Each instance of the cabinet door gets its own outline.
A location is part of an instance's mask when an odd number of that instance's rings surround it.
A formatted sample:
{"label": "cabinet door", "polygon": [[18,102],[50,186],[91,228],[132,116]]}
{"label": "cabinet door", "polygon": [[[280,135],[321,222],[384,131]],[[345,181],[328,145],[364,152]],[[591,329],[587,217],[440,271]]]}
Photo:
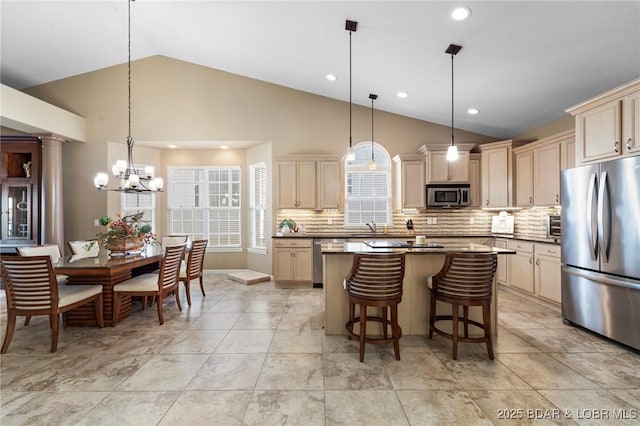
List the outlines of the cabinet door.
{"label": "cabinet door", "polygon": [[514,255],[511,255],[509,262],[509,273],[508,275],[509,285],[532,294],[534,294],[534,269],[533,254],[525,252],[518,252]]}
{"label": "cabinet door", "polygon": [[580,162],[589,162],[618,156],[622,153],[621,128],[621,101],[615,101],[585,112],[576,116],[576,141],[579,145],[579,152]]}
{"label": "cabinet door", "polygon": [[340,167],[340,163],[337,161],[319,161],[319,173],[318,208],[323,209],[338,209],[340,206],[340,184],[341,180]]}
{"label": "cabinet door", "polygon": [[640,93],[636,93],[623,98],[623,137],[625,153],[636,153],[640,152]]}
{"label": "cabinet door", "polygon": [[470,207],[480,207],[481,203],[481,199],[480,170],[480,159],[471,159],[469,162],[469,172],[470,194]]}
{"label": "cabinet door", "polygon": [[[507,284],[507,266],[508,260],[511,255],[498,255],[497,264],[496,279],[498,283]],[[507,248],[507,242],[504,240],[500,240],[496,239],[494,243],[495,247],[502,248]]]}
{"label": "cabinet door", "polygon": [[296,208],[297,198],[296,175],[296,161],[288,161],[286,162],[278,162],[276,174],[277,176],[277,208],[285,209],[287,208],[291,209]]}
{"label": "cabinet door", "polygon": [[535,266],[535,290],[537,295],[557,303],[561,303],[561,265],[560,258],[554,257],[536,255]]}
{"label": "cabinet door", "polygon": [[[449,172],[449,182],[462,182],[464,183],[469,182],[469,152],[459,152],[459,156],[458,160],[452,162],[448,162]],[[446,153],[445,155],[445,161],[446,159]]]}
{"label": "cabinet door", "polygon": [[509,148],[500,148],[496,149],[488,150],[482,152],[481,164],[483,191],[482,189],[483,207],[504,207],[509,205],[509,187],[511,183],[508,174],[509,170],[508,165]]}
{"label": "cabinet door", "polygon": [[295,249],[292,254],[293,255],[294,271],[294,275],[293,279],[296,281],[312,282],[313,267],[312,250],[310,249]]}
{"label": "cabinet door", "polygon": [[428,183],[439,182],[450,182],[449,167],[449,163],[446,159],[446,151],[430,151],[428,154]]}
{"label": "cabinet door", "polygon": [[576,166],[576,146],[575,139],[571,141],[563,141],[560,146],[561,150],[561,171],[568,168],[572,168]]}
{"label": "cabinet door", "polygon": [[[26,243],[34,240],[33,226],[34,224],[34,216],[32,186],[30,183],[4,182],[0,185],[1,191],[2,209],[0,230],[1,232],[1,239],[4,243],[15,242]],[[12,179],[15,181],[28,179]]]}
{"label": "cabinet door", "polygon": [[425,199],[425,164],[421,161],[416,161],[411,160],[402,162],[402,208],[414,208],[418,209],[425,208],[426,204]]}
{"label": "cabinet door", "polygon": [[533,159],[534,168],[533,172],[534,180],[534,201],[536,206],[547,206],[558,205],[560,202],[560,145],[556,143],[538,148],[533,151],[534,158]]}
{"label": "cabinet door", "polygon": [[286,248],[281,249],[275,249],[273,253],[274,259],[274,277],[275,281],[290,281],[294,280],[294,260],[292,254],[293,253],[292,249]]}
{"label": "cabinet door", "polygon": [[531,206],[534,204],[533,191],[533,151],[526,151],[528,152],[519,153],[515,155],[516,171],[516,206]]}
{"label": "cabinet door", "polygon": [[306,209],[315,209],[317,204],[316,201],[316,161],[296,161],[296,176],[295,183],[297,187],[297,202],[296,207]]}

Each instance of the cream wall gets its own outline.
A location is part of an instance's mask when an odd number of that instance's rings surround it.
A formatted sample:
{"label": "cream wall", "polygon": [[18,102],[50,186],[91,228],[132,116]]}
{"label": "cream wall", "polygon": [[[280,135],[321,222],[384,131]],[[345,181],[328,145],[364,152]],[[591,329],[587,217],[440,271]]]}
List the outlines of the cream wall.
{"label": "cream wall", "polygon": [[[227,142],[252,140],[270,142],[268,161],[277,156],[296,154],[319,154],[342,155],[348,144],[349,114],[347,103],[243,77],[161,56],[155,56],[132,62],[132,135],[136,141],[152,141],[163,147],[169,142],[196,140],[222,140]],[[98,171],[109,171],[115,158],[121,158],[117,142],[124,142],[127,135],[127,68],[124,64],[30,88],[24,92],[83,117],[87,120],[87,144],[65,143],[63,150],[64,183],[65,239],[82,239],[95,235],[94,219],[119,209],[119,197],[96,191],[93,186],[93,178]],[[449,139],[449,127],[376,110],[375,123],[376,141],[385,147],[392,156],[399,153],[415,153],[422,144],[445,144]],[[226,164],[229,155],[237,155],[236,159],[245,168],[249,160],[265,154],[256,148],[240,152],[212,150],[159,151],[164,177],[168,165],[203,165]],[[370,108],[355,105],[353,109],[353,143],[371,139]],[[232,254],[218,259],[229,265],[251,266],[263,270],[270,262],[254,256]],[[494,139],[487,136],[456,130],[456,141],[460,143],[483,143]],[[137,143],[134,152],[135,162],[142,163],[157,156],[152,150],[147,152]],[[160,225],[166,230],[166,195],[161,194],[158,215]]]}
{"label": "cream wall", "polygon": [[527,131],[515,137],[514,139],[542,139],[562,132],[568,130],[575,129],[575,118],[569,114],[567,114],[559,119],[546,123],[539,127]]}

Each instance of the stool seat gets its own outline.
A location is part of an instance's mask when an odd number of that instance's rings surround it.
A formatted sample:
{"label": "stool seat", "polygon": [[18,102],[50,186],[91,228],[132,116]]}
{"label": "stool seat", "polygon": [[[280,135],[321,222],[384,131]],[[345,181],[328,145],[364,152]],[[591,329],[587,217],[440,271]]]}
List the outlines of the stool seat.
{"label": "stool seat", "polygon": [[[344,283],[347,294],[349,315],[349,320],[344,324],[349,339],[356,338],[360,341],[360,362],[364,360],[365,343],[378,344],[393,343],[396,359],[400,361],[399,342],[402,332],[398,322],[398,305],[401,301],[402,296],[405,260],[403,253],[387,253],[381,254],[355,253],[351,270]],[[366,336],[367,324],[370,320],[382,324],[382,337]],[[371,312],[367,313],[367,307],[380,307],[380,315],[373,315]],[[358,318],[355,315],[355,304],[360,306]],[[358,333],[353,332],[355,323],[360,324]],[[387,334],[391,327],[391,337]],[[389,309],[391,314],[390,319],[388,315]]]}
{"label": "stool seat", "polygon": [[[494,359],[491,322],[491,302],[494,278],[497,266],[497,258],[496,254],[478,253],[448,253],[445,258],[445,262],[442,268],[437,274],[428,276],[426,282],[430,295],[429,338],[433,337],[433,332],[453,340],[453,360],[457,359],[457,346],[459,341],[486,344],[488,354],[490,359]],[[436,301],[452,304],[452,315],[436,315]],[[481,306],[483,319],[482,323],[469,319],[469,306]],[[436,326],[437,321],[452,321],[452,333],[446,332]],[[477,327],[483,331],[483,337],[469,337],[469,324]],[[458,326],[460,305],[463,309],[463,336],[459,335]]]}

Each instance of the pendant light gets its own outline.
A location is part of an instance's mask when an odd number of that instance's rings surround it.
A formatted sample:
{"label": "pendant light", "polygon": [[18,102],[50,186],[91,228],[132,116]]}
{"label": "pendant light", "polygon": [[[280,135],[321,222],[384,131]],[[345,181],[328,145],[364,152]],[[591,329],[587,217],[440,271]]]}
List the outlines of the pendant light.
{"label": "pendant light", "polygon": [[375,170],[376,168],[376,164],[374,156],[374,100],[376,100],[378,96],[375,94],[369,94],[369,99],[371,99],[371,155],[371,160],[369,165],[369,169],[371,170]]}
{"label": "pendant light", "polygon": [[357,28],[358,22],[354,21],[346,20],[345,28],[349,33],[349,146],[346,152],[345,161],[355,161],[355,152],[352,146],[352,53],[351,44],[352,32],[356,32]]}
{"label": "pendant light", "polygon": [[143,170],[136,169],[133,160],[133,152],[134,140],[131,134],[131,2],[135,0],[128,0],[128,108],[128,135],[126,140],[128,157],[127,161],[123,160],[119,160],[113,165],[112,170],[113,175],[120,181],[118,188],[107,188],[108,178],[107,173],[98,173],[94,179],[94,185],[99,190],[105,190],[125,192],[161,192],[163,188],[163,180],[159,177],[154,177],[154,168],[151,166],[146,166]]}
{"label": "pendant light", "polygon": [[450,44],[444,52],[451,55],[451,140],[449,148],[448,148],[446,157],[447,161],[456,161],[459,157],[458,151],[455,145],[454,140],[454,57],[462,48],[462,46]]}

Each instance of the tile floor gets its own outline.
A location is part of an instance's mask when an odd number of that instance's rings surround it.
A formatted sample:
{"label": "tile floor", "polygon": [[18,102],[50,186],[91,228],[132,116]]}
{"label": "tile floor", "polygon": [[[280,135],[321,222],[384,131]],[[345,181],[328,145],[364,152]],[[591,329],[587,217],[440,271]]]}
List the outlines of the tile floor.
{"label": "tile floor", "polygon": [[[158,324],[155,310],[138,311],[114,328],[96,329],[70,328],[62,331],[57,354],[49,354],[50,333],[46,317],[33,318],[30,327],[19,326],[7,354],[1,356],[0,397],[1,425],[13,425],[324,425],[347,424],[385,425],[596,424],[638,424],[640,420],[640,355],[581,330],[563,324],[557,311],[501,290],[499,296],[499,336],[495,345],[496,361],[489,361],[483,345],[462,344],[457,362],[451,359],[450,342],[440,337],[404,336],[401,340],[401,361],[395,361],[391,346],[367,346],[364,363],[358,362],[357,345],[342,336],[323,336],[321,289],[276,289],[271,281],[245,287],[209,270],[206,274],[206,298],[194,285],[192,307],[179,313],[173,301],[165,301],[165,325]],[[3,291],[0,302],[3,338],[6,315]]]}

